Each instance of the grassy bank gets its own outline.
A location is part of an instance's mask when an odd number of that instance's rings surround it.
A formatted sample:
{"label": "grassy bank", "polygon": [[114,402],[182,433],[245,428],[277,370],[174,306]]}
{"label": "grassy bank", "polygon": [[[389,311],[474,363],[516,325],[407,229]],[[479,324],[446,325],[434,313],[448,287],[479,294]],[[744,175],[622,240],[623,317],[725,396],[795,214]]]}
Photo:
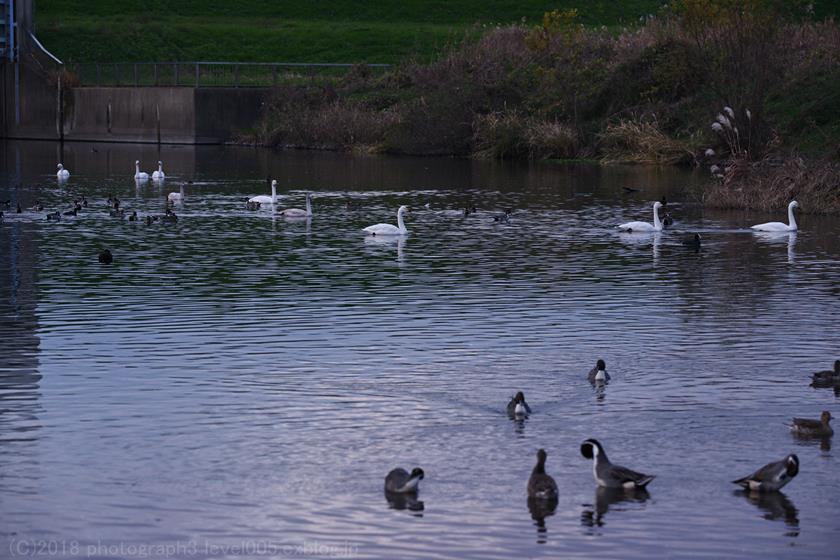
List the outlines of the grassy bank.
{"label": "grassy bank", "polygon": [[557,8],[580,8],[584,24],[615,26],[636,22],[641,16],[656,12],[662,3],[658,0],[631,0],[626,2],[571,0],[556,1],[528,0],[399,1],[351,2],[344,0],[326,0],[319,2],[268,2],[257,0],[232,0],[225,2],[154,0],[142,3],[129,0],[40,0],[37,5],[36,24],[39,37],[46,47],[67,62],[171,61],[177,60],[398,63],[408,57],[429,61],[466,34],[487,25],[506,25],[539,20],[545,11]]}

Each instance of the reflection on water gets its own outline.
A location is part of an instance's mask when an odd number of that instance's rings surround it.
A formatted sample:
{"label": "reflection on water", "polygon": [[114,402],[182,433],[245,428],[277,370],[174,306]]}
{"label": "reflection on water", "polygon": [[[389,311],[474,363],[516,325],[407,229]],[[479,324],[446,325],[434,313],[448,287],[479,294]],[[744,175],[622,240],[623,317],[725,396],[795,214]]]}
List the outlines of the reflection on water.
{"label": "reflection on water", "polygon": [[772,492],[736,491],[735,494],[743,496],[760,510],[764,519],[772,521],[781,519],[790,530],[784,536],[795,537],[799,535],[799,520],[798,516],[799,512],[789,498],[782,491]]}
{"label": "reflection on water", "polygon": [[554,514],[559,502],[557,498],[543,499],[532,497],[528,497],[527,502],[528,509],[537,531],[537,538],[536,542],[539,544],[545,544],[548,540],[548,531],[544,520]]}
{"label": "reflection on water", "polygon": [[[834,218],[803,215],[796,239],[766,240],[746,228],[762,219],[746,213],[699,211],[682,189],[695,178],[679,170],[290,153],[250,149],[65,144],[7,143],[0,153],[0,198],[29,209],[40,199],[47,209],[8,215],[0,226],[0,537],[71,538],[83,543],[170,544],[197,538],[221,545],[263,538],[296,544],[355,545],[362,556],[389,558],[520,556],[582,557],[596,548],[605,557],[648,558],[666,550],[674,556],[724,557],[747,547],[759,557],[833,558],[840,505],[828,489],[836,485],[837,459],[817,442],[797,442],[803,471],[786,489],[803,508],[796,550],[765,521],[734,506],[728,482],[790,446],[785,420],[839,406],[831,392],[809,388],[810,374],[838,357],[840,314],[840,226]],[[615,440],[625,464],[648,464],[657,474],[654,500],[596,498],[585,510],[592,526],[581,532],[579,504],[592,501],[592,468],[576,451],[588,436]],[[385,510],[380,475],[396,463],[420,465],[436,475],[423,483],[423,519]],[[526,515],[515,494],[524,490],[533,450],[543,447],[551,457],[561,497],[552,516]],[[281,209],[312,191],[317,203],[311,220],[290,223],[269,211],[248,211],[243,199],[266,192],[266,177],[278,178]],[[660,234],[625,238],[613,226],[649,212],[650,202],[666,194],[675,225]],[[118,195],[128,213],[161,214],[167,197],[186,181],[177,224],[152,224],[111,218],[105,199]],[[370,239],[360,229],[389,219],[402,203],[413,208],[405,239]],[[502,411],[513,390],[523,390],[535,412],[528,420],[510,420]],[[162,159],[169,176],[164,184],[134,184],[134,160],[146,167]],[[584,373],[601,357],[617,375],[605,391],[591,388]],[[84,193],[91,207],[58,223],[44,221],[46,210],[63,209]],[[701,252],[685,250],[680,237],[698,230],[704,238]],[[56,185],[54,169],[60,156],[72,174],[68,184]],[[393,506],[418,514],[422,502],[396,499]],[[111,266],[100,266],[96,255],[107,246],[116,258]],[[493,220],[506,207],[514,210],[508,224]],[[702,481],[702,491],[686,487],[685,480]],[[624,197],[624,184],[641,190]]]}
{"label": "reflection on water", "polygon": [[605,517],[611,506],[623,504],[623,507],[613,507],[614,511],[629,511],[638,510],[638,507],[626,507],[630,504],[643,504],[651,497],[646,489],[634,489],[606,488],[598,486],[596,490],[594,504],[584,504],[581,516],[581,524],[585,527],[602,527],[606,524]]}
{"label": "reflection on water", "polygon": [[797,232],[754,232],[753,234],[758,241],[770,245],[777,245],[786,244],[787,248],[787,262],[794,265],[796,256],[795,252],[795,248],[797,237]]}

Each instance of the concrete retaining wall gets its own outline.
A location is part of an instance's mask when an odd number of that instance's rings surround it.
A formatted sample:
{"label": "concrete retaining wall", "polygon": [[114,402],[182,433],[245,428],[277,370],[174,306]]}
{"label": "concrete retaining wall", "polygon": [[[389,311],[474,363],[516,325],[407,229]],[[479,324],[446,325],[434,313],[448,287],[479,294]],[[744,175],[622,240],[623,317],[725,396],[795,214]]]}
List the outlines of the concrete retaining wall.
{"label": "concrete retaining wall", "polygon": [[169,143],[222,143],[232,139],[238,132],[252,129],[258,122],[269,88],[117,87],[77,87],[63,92],[63,123],[59,117],[59,88],[53,81],[33,70],[28,70],[25,64],[20,64],[20,119],[15,115],[14,64],[3,62],[0,66],[0,120],[0,137],[59,140],[63,132],[64,140],[93,141]]}

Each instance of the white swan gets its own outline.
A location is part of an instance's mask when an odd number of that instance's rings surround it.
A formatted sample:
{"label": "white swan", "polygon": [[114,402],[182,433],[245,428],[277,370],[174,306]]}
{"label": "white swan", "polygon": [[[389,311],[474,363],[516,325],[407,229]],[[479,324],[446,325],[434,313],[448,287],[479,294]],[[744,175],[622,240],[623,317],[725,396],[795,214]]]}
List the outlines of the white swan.
{"label": "white swan", "polygon": [[162,162],[158,160],[158,170],[154,171],[152,175],[152,179],[156,181],[162,181],[165,179],[165,175],[162,168]]}
{"label": "white swan", "polygon": [[70,172],[68,170],[64,169],[63,164],[59,163],[57,166],[58,171],[57,172],[57,180],[62,181],[68,180],[70,176]]}
{"label": "white swan", "polygon": [[799,206],[797,201],[794,200],[789,203],[788,208],[789,225],[781,222],[769,222],[751,226],[751,229],[758,231],[792,232],[794,232],[798,229],[793,210]]}
{"label": "white swan", "polygon": [[260,195],[252,197],[248,201],[249,203],[270,204],[274,205],[277,201],[277,193],[276,195],[277,181],[272,179],[271,186],[271,196],[265,195]]}
{"label": "white swan", "polygon": [[139,160],[135,160],[135,173],[134,177],[136,181],[143,182],[148,181],[149,177],[148,173],[140,171],[139,163],[140,164]]}
{"label": "white swan", "polygon": [[172,192],[168,194],[167,200],[172,203],[179,203],[183,202],[184,198],[184,189],[183,182],[180,186],[179,192]]}
{"label": "white swan", "polygon": [[662,206],[661,202],[658,201],[653,204],[653,224],[646,222],[635,221],[622,224],[616,227],[622,230],[628,232],[662,231],[663,227],[662,223],[659,218],[658,211]]}
{"label": "white swan", "polygon": [[397,216],[398,226],[382,223],[369,226],[362,229],[367,233],[374,236],[387,235],[405,235],[409,233],[405,226],[403,219],[404,214],[410,210],[404,205],[398,209]]}
{"label": "white swan", "polygon": [[310,193],[306,193],[306,209],[304,210],[297,208],[289,208],[284,210],[280,212],[284,217],[291,218],[307,218],[312,217],[311,198]]}

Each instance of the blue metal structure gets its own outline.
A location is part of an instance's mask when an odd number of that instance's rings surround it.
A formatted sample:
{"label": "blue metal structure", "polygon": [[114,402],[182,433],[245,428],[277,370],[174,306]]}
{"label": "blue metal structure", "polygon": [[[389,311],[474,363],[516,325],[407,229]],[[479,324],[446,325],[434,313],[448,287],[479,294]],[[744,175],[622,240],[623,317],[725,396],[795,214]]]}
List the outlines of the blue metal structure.
{"label": "blue metal structure", "polygon": [[0,57],[10,60],[15,60],[17,54],[15,42],[15,30],[16,26],[15,9],[15,0],[0,0]]}

